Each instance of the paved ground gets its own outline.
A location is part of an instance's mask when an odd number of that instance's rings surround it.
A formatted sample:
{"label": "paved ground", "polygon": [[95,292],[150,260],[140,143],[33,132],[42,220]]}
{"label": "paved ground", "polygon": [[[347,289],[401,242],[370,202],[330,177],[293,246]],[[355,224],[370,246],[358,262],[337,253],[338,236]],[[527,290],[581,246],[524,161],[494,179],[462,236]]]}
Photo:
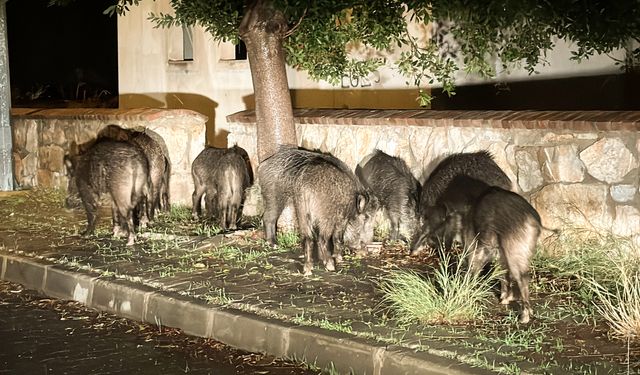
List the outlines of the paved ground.
{"label": "paved ground", "polygon": [[190,337],[170,328],[159,329],[154,325],[140,323],[85,307],[77,302],[52,299],[13,283],[0,280],[0,335],[2,342],[0,353],[0,374],[189,374],[250,375],[258,373],[289,375],[309,375],[318,373],[303,366],[264,355],[240,351],[209,339]]}
{"label": "paved ground", "polygon": [[[283,243],[276,250],[264,245],[259,230],[249,229],[226,235],[214,234],[209,226],[190,220],[190,212],[177,210],[171,215],[162,216],[156,225],[142,235],[138,244],[127,248],[122,240],[110,238],[109,212],[105,211],[96,236],[86,239],[77,235],[85,226],[83,213],[61,209],[61,197],[44,191],[0,195],[0,234],[1,278],[21,283],[55,297],[70,299],[132,319],[153,323],[161,327],[176,327],[191,335],[209,337],[246,350],[269,353],[274,356],[303,359],[323,367],[366,374],[476,374],[500,372],[507,373],[636,373],[640,361],[636,347],[627,348],[606,338],[606,331],[572,321],[572,317],[551,311],[543,314],[539,306],[548,303],[533,295],[537,318],[529,327],[519,327],[508,317],[512,314],[496,304],[495,313],[479,326],[426,326],[418,324],[399,324],[382,304],[378,286],[391,270],[399,268],[427,269],[434,260],[409,258],[401,248],[386,246],[381,253],[362,258],[350,255],[335,273],[315,269],[312,278],[301,275],[301,252],[297,246]],[[560,338],[545,332],[551,325],[571,333]],[[624,365],[629,352],[633,366]]]}

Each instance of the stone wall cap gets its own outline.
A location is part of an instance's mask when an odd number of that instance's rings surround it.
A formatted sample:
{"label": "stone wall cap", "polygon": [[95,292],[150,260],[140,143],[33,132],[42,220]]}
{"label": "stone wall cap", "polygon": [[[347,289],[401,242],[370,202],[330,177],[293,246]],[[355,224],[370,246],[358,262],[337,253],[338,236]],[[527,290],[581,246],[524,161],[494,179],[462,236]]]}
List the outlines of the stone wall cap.
{"label": "stone wall cap", "polygon": [[128,109],[104,108],[58,108],[54,109],[24,108],[11,108],[11,116],[18,118],[31,118],[36,119],[51,118],[87,120],[107,120],[111,119],[122,120],[133,120],[154,121],[165,118],[172,117],[192,117],[204,122],[208,121],[208,117],[196,111],[185,109],[140,108]]}
{"label": "stone wall cap", "polygon": [[[448,126],[496,128],[557,129],[593,130],[614,131],[640,131],[640,111],[585,111],[505,110],[426,110],[340,109],[318,109],[302,108],[294,110],[295,122],[301,124],[372,125]],[[231,123],[256,123],[255,110],[245,110],[227,116],[227,121]]]}

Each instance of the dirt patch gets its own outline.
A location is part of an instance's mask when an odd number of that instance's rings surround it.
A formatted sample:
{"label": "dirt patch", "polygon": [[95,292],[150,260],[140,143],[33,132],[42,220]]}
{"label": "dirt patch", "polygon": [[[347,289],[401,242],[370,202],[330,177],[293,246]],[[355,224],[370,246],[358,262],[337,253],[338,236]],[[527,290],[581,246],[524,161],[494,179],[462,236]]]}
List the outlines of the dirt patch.
{"label": "dirt patch", "polygon": [[302,253],[298,247],[272,249],[261,240],[261,232],[247,224],[243,231],[213,236],[200,235],[203,223],[191,220],[189,215],[160,215],[158,223],[139,236],[139,243],[132,247],[124,247],[124,240],[110,238],[110,215],[106,210],[99,223],[96,237],[86,238],[78,236],[85,224],[83,212],[63,210],[60,197],[48,193],[34,192],[0,198],[0,215],[7,218],[0,223],[0,242],[8,252],[20,252],[24,255],[45,258],[53,262],[110,278],[123,278],[205,300],[211,303],[249,311],[303,325],[312,325],[348,333],[386,343],[453,357],[476,366],[508,373],[544,373],[567,374],[602,373],[613,374],[640,373],[640,344],[623,342],[609,338],[607,325],[591,311],[568,294],[548,294],[544,286],[549,280],[541,277],[545,272],[535,272],[531,287],[534,318],[529,325],[518,325],[513,307],[500,306],[496,298],[485,321],[459,326],[427,326],[416,324],[400,325],[383,303],[378,285],[391,270],[410,268],[426,274],[439,261],[435,256],[409,257],[405,246],[385,244],[380,252],[363,257],[348,254],[336,273],[315,269],[312,277],[302,276]]}

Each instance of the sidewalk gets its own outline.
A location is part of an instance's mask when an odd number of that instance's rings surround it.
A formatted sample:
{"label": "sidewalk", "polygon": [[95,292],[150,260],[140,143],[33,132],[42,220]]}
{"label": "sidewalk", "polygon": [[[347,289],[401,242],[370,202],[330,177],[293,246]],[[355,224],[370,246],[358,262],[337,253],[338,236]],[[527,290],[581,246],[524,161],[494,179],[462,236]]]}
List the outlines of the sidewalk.
{"label": "sidewalk", "polygon": [[499,349],[467,332],[446,327],[399,326],[380,304],[381,297],[376,284],[394,267],[424,267],[398,250],[389,249],[387,254],[362,258],[347,258],[336,273],[315,268],[312,278],[301,275],[302,252],[295,246],[271,249],[260,240],[261,231],[248,229],[227,235],[207,236],[205,228],[187,218],[189,213],[183,211],[183,218],[162,216],[153,229],[142,234],[134,247],[124,247],[125,240],[111,239],[109,211],[103,211],[96,236],[84,239],[76,234],[85,228],[84,212],[63,210],[59,196],[33,191],[0,194],[0,215],[5,218],[0,225],[0,278],[42,291],[52,297],[75,300],[92,307],[133,319],[182,329],[187,334],[211,338],[245,350],[268,353],[275,356],[300,359],[323,368],[334,368],[340,373],[373,374],[482,374],[515,365],[524,372],[535,372],[536,364],[525,359],[499,354]]}

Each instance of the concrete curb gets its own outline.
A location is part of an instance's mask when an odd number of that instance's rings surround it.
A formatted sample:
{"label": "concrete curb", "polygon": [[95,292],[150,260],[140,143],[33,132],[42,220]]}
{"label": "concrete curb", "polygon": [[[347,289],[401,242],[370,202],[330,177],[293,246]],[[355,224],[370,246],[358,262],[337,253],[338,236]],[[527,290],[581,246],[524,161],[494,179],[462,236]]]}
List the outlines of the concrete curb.
{"label": "concrete curb", "polygon": [[212,338],[226,344],[248,351],[267,353],[273,356],[302,359],[323,368],[332,366],[342,374],[350,373],[380,375],[399,374],[442,375],[483,374],[494,374],[488,370],[478,369],[451,359],[423,352],[415,352],[405,348],[390,346],[340,333],[312,327],[303,327],[237,310],[218,307],[171,292],[162,291],[143,285],[116,279],[105,279],[76,271],[42,260],[11,255],[0,254],[0,279],[18,283],[52,297],[77,301],[91,307],[131,319],[180,329],[190,335]]}

